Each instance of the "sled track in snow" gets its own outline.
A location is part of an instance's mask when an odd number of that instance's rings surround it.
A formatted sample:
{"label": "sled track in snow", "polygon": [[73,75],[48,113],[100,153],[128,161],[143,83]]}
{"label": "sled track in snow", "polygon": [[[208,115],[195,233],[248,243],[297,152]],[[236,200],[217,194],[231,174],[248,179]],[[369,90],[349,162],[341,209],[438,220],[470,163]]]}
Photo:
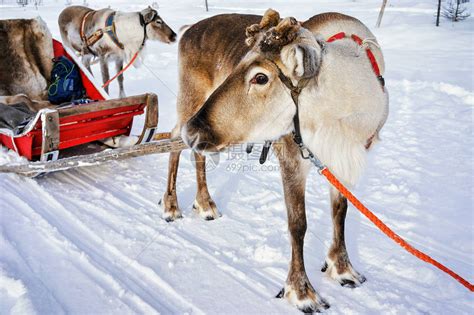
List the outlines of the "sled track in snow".
{"label": "sled track in snow", "polygon": [[[180,295],[167,283],[163,280],[151,269],[124,255],[115,247],[108,243],[105,243],[73,214],[68,211],[49,194],[45,192],[35,184],[29,187],[34,187],[30,193],[43,196],[43,206],[37,207],[32,215],[37,214],[61,235],[67,239],[70,244],[77,248],[74,253],[79,256],[86,253],[90,267],[95,274],[91,275],[91,271],[84,270],[84,265],[77,268],[83,270],[93,279],[102,278],[101,287],[105,283],[114,290],[124,292],[120,294],[130,307],[138,312],[149,313],[158,310],[171,313],[180,312],[174,305],[183,305],[185,309],[192,310],[197,314],[205,314],[199,308],[191,304]],[[157,295],[166,297],[166,302],[162,299],[156,299]],[[73,258],[70,263],[77,263]],[[51,242],[61,242],[56,239]],[[24,206],[19,209],[23,211]],[[32,210],[28,205],[28,209]]]}
{"label": "sled track in snow", "polygon": [[[138,215],[133,217],[137,229],[147,234],[152,240],[140,251],[139,255],[154,243],[158,244],[164,241],[152,239],[158,234],[162,232],[164,237],[175,244],[179,244],[179,249],[187,252],[191,251],[203,258],[207,259],[211,264],[223,271],[226,275],[230,276],[238,283],[263,299],[268,300],[275,296],[279,289],[283,285],[285,274],[280,278],[271,277],[271,279],[266,275],[250,270],[246,270],[246,273],[232,266],[228,260],[216,257],[213,252],[219,249],[212,245],[196,239],[188,232],[182,229],[177,231],[172,228],[175,223],[166,223],[165,230],[160,231],[158,223],[163,223],[163,221],[157,222],[149,216],[140,216]],[[107,202],[114,207],[122,207],[124,211],[128,211],[133,214],[135,208],[141,206],[148,206],[156,211],[160,211],[156,204],[139,194],[128,191],[123,191],[123,187],[111,186],[107,186],[97,183],[93,186],[78,176],[68,174],[64,174],[65,181],[82,185],[91,189],[107,191]],[[87,211],[90,216],[94,216],[102,225],[106,226],[120,234],[118,230],[104,219],[96,214],[104,210],[91,203],[92,209]],[[92,175],[90,170],[85,170],[80,174],[93,181]],[[275,287],[275,291],[268,291],[262,283],[267,284],[267,287]],[[110,220],[114,214],[108,214],[110,215],[106,218]],[[62,199],[61,194],[54,198]],[[230,224],[234,221],[230,218]]]}

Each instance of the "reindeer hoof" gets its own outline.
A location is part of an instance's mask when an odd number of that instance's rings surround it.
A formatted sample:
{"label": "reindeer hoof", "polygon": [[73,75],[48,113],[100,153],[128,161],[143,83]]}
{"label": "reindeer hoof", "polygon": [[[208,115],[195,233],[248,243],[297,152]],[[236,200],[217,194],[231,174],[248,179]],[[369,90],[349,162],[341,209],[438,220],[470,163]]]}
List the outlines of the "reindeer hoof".
{"label": "reindeer hoof", "polygon": [[162,218],[167,222],[172,222],[183,217],[181,212],[179,208],[178,207],[176,202],[173,202],[173,199],[170,199],[165,196],[158,202],[158,204],[163,210]]}
{"label": "reindeer hoof", "polygon": [[162,215],[163,219],[167,222],[172,222],[178,219],[184,218],[180,212],[167,212]]}
{"label": "reindeer hoof", "polygon": [[325,310],[329,308],[330,306],[325,300],[321,299],[318,304],[317,307],[312,306],[302,307],[304,308],[299,308],[300,311],[306,314],[320,313]]}
{"label": "reindeer hoof", "polygon": [[325,262],[323,266],[321,268],[321,272],[326,272],[327,268],[328,268],[328,264]]}
{"label": "reindeer hoof", "polygon": [[279,292],[275,297],[275,298],[279,298],[280,299],[284,297],[285,290],[283,287]]}
{"label": "reindeer hoof", "polygon": [[357,287],[356,286],[355,282],[352,280],[347,279],[343,279],[340,281],[340,285],[344,287],[353,288]]}
{"label": "reindeer hoof", "polygon": [[320,313],[325,310],[329,308],[330,306],[326,301],[322,300],[322,304],[317,308],[315,309],[311,307],[307,307],[302,309],[300,309],[300,311],[306,314]]}
{"label": "reindeer hoof", "polygon": [[301,312],[306,313],[318,313],[327,309],[331,306],[315,292],[312,288],[308,282],[307,284],[302,287],[306,287],[305,292],[299,292],[291,285],[286,284],[284,288],[278,293],[277,298],[284,298],[291,304],[297,307]]}
{"label": "reindeer hoof", "polygon": [[[359,287],[360,285],[366,281],[366,277],[362,275],[355,270],[349,262],[344,268],[337,267],[333,261],[328,258],[322,268],[321,271],[326,273],[327,276],[333,279],[339,283],[342,287],[353,288]],[[344,271],[339,273],[340,269]]]}
{"label": "reindeer hoof", "polygon": [[343,279],[339,280],[340,285],[343,287],[351,288],[355,288],[359,286],[366,281],[366,279],[363,275],[359,275],[359,278],[357,282],[353,280],[349,279]]}
{"label": "reindeer hoof", "polygon": [[212,200],[207,200],[207,201],[202,203],[202,204],[196,200],[195,201],[193,205],[193,209],[200,215],[200,217],[207,221],[211,221],[216,219],[220,217],[221,215],[217,208],[215,204]]}

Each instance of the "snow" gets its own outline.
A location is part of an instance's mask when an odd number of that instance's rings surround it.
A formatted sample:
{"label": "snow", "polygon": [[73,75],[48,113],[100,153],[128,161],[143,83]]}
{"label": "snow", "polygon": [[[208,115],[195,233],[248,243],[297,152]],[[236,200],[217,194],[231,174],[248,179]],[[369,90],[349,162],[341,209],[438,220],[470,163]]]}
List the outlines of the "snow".
{"label": "snow", "polygon": [[[290,254],[285,211],[277,163],[273,155],[263,167],[258,164],[258,158],[221,153],[218,166],[207,174],[210,191],[223,217],[207,223],[191,210],[195,192],[195,177],[190,151],[182,154],[177,190],[184,218],[171,224],[162,220],[158,202],[166,188],[167,155],[154,155],[51,174],[34,180],[13,175],[0,175],[0,314],[128,314],[132,313],[231,314],[299,314],[288,302],[273,298],[284,285]],[[473,18],[456,24],[443,19],[439,28],[434,27],[436,1],[393,0],[389,3],[380,29],[373,29],[384,51],[387,69],[385,77],[390,95],[390,115],[382,133],[382,141],[374,148],[366,174],[353,192],[385,222],[409,242],[474,282],[473,153],[474,144],[473,129],[474,88],[473,83]],[[369,279],[358,289],[345,289],[325,277],[319,271],[332,238],[327,185],[314,170],[307,184],[307,209],[308,227],[305,250],[306,269],[313,285],[331,305],[326,314],[472,314],[474,307],[473,295],[451,278],[407,253],[386,237],[351,206],[346,225],[347,246],[354,267]],[[221,12],[262,13],[269,7],[302,20],[320,12],[337,11],[353,15],[372,27],[376,22],[380,1],[325,0],[265,1],[209,0],[211,12],[205,12],[203,1],[179,0],[160,0],[159,13],[176,32],[182,26]],[[128,95],[155,92],[160,96],[160,131],[169,131],[174,124],[177,83],[177,45],[149,43],[144,67],[128,70],[124,86]],[[58,37],[57,16],[64,7],[64,1],[46,1],[36,11],[33,6],[20,8],[13,1],[5,0],[0,3],[0,18],[31,18],[39,15],[47,22],[54,36]],[[151,3],[146,1],[90,1],[91,8],[109,6],[123,10],[138,10]],[[0,163],[22,160],[1,147]],[[112,96],[118,96],[117,84],[112,84]]]}

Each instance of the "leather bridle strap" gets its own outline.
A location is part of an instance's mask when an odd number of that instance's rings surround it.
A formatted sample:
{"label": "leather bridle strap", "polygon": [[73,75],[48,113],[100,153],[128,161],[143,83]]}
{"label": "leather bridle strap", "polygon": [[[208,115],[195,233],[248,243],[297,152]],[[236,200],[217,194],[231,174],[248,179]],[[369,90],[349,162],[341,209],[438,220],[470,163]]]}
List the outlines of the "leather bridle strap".
{"label": "leather bridle strap", "polygon": [[80,34],[81,40],[85,43],[87,43],[87,37],[85,35],[85,27],[86,21],[89,15],[93,13],[94,11],[92,10],[88,12],[83,16],[83,17],[81,21]]}
{"label": "leather bridle strap", "polygon": [[[296,86],[292,83],[291,79],[286,76],[282,71],[278,65],[272,60],[268,59],[276,68],[278,72],[278,76],[280,80],[290,91],[292,99],[296,107],[296,112],[293,118],[294,127],[293,138],[301,149],[304,145],[302,139],[300,128],[299,113],[299,96],[302,90],[308,83],[310,79],[308,78],[301,79]],[[264,164],[268,155],[271,145],[271,141],[266,140],[264,146],[263,146],[261,155],[259,160],[260,164]],[[302,154],[303,158],[306,157]]]}
{"label": "leather bridle strap", "polygon": [[140,13],[139,12],[140,23],[143,28],[144,33],[143,35],[143,39],[140,50],[141,49],[142,49],[145,44],[146,38],[147,40],[147,35],[146,28],[149,23],[146,23],[144,18],[142,14]]}
{"label": "leather bridle strap", "polygon": [[[304,78],[300,80],[296,86],[293,83],[290,78],[285,75],[280,68],[276,63],[272,61],[272,62],[276,67],[278,72],[278,76],[281,82],[290,90],[290,94],[296,108],[295,114],[293,118],[294,130],[293,135],[293,139],[300,149],[305,148],[302,137],[301,133],[299,115],[299,96],[301,92],[307,85],[312,78]],[[308,156],[303,154],[303,150],[301,150],[303,158],[308,158]]]}
{"label": "leather bridle strap", "polygon": [[293,138],[294,142],[298,145],[300,152],[302,158],[310,160],[318,169],[318,170],[322,170],[324,165],[320,161],[303,142],[300,126],[299,113],[299,96],[301,92],[314,77],[301,79],[296,86],[292,83],[291,79],[284,74],[280,68],[274,61],[270,60],[277,68],[279,78],[282,83],[289,89],[291,93],[291,97],[296,107],[296,111],[293,120],[294,127]]}
{"label": "leather bridle strap", "polygon": [[122,42],[118,39],[116,32],[115,19],[116,12],[114,11],[107,17],[104,30],[109,36],[116,46],[123,50],[124,46]]}

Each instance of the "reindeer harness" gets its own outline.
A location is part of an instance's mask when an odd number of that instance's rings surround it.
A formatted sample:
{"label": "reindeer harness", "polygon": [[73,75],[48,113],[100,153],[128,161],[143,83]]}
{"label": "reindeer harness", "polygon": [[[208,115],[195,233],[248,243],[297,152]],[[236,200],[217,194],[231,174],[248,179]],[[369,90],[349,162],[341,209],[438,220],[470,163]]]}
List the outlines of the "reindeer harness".
{"label": "reindeer harness", "polygon": [[[299,96],[302,90],[308,83],[310,79],[306,78],[301,79],[295,87],[290,78],[285,75],[277,64],[272,61],[277,68],[280,81],[290,90],[292,99],[296,107],[296,111],[293,120],[294,126],[293,139],[299,148],[303,159],[309,159],[320,171],[325,168],[322,163],[303,142],[300,128],[299,113]],[[366,53],[375,74],[380,83],[383,91],[384,90],[385,82],[375,58],[370,48],[366,48]],[[348,38],[344,32],[341,32],[329,38],[326,42],[332,42],[339,39],[350,38],[360,46],[362,46],[364,42],[361,38],[353,34]],[[366,149],[368,149],[376,135],[377,131],[367,140]]]}
{"label": "reindeer harness", "polygon": [[[96,55],[96,54],[91,48],[94,44],[98,42],[106,33],[118,48],[124,50],[124,45],[119,39],[116,33],[115,19],[116,11],[113,11],[106,19],[104,28],[97,30],[89,36],[86,36],[85,31],[85,27],[88,16],[94,12],[93,10],[86,13],[82,19],[81,23],[80,32],[80,36],[82,40],[84,49],[83,47],[84,52],[87,52]],[[142,14],[139,14],[140,23],[143,28],[143,40],[139,50],[143,49],[147,36],[146,30],[147,22],[146,24]]]}
{"label": "reindeer harness", "polygon": [[[308,159],[320,170],[322,170],[324,166],[322,163],[303,142],[300,128],[299,111],[299,96],[301,92],[307,85],[311,78],[302,78],[295,87],[290,78],[286,76],[278,65],[273,60],[269,59],[276,67],[278,72],[278,76],[280,80],[290,91],[292,99],[296,107],[296,111],[293,120],[294,128],[293,135],[293,139],[299,148],[303,159]],[[366,54],[371,64],[373,70],[384,91],[385,81],[381,73],[375,57],[370,48],[366,48]],[[326,42],[331,42],[345,38],[349,38],[356,42],[359,46],[363,46],[364,42],[359,36],[353,34],[349,37],[344,32],[340,32],[330,37]],[[263,147],[260,159],[260,164],[263,164],[266,160],[271,145],[271,141],[265,141],[264,147]],[[367,140],[366,149],[369,149],[372,142],[375,137],[377,132],[376,132]]]}
{"label": "reindeer harness", "polygon": [[[370,62],[374,72],[381,84],[382,88],[382,90],[385,85],[385,81],[383,77],[380,72],[380,70],[374,55],[370,48],[368,46],[366,49],[366,54]],[[340,32],[330,37],[326,42],[332,42],[346,38],[350,38],[360,46],[362,47],[368,40],[363,40],[358,36],[354,34],[353,34],[349,36],[344,32]]]}

